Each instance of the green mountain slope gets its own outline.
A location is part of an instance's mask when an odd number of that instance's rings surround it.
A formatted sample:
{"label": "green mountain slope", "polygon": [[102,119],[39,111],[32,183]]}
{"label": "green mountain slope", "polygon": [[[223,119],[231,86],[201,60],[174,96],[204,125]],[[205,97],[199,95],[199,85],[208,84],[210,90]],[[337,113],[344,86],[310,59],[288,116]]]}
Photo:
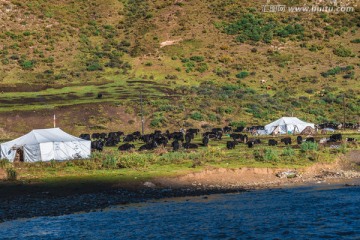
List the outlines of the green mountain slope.
{"label": "green mountain slope", "polygon": [[[35,111],[31,124],[10,123],[12,131],[51,125],[51,121],[36,119],[40,112],[51,116],[53,112],[61,112],[64,117],[59,120],[62,125],[75,131],[82,131],[100,128],[111,129],[121,128],[134,129],[139,128],[139,93],[143,92],[145,103],[145,115],[147,127],[154,128],[188,126],[222,125],[229,123],[263,124],[282,115],[295,115],[311,122],[343,121],[344,102],[347,122],[357,122],[360,114],[359,52],[360,48],[360,13],[355,1],[346,3],[355,11],[347,12],[298,12],[261,12],[266,1],[200,0],[177,1],[161,0],[94,0],[90,1],[52,0],[7,0],[0,3],[1,14],[0,53],[1,66],[0,79],[0,128],[8,128],[10,120],[17,115],[24,118]],[[94,117],[102,119],[100,124],[93,120],[70,117],[84,104],[95,108]],[[274,1],[288,6],[316,5],[315,1]],[[97,98],[98,93],[103,93],[103,98]]]}

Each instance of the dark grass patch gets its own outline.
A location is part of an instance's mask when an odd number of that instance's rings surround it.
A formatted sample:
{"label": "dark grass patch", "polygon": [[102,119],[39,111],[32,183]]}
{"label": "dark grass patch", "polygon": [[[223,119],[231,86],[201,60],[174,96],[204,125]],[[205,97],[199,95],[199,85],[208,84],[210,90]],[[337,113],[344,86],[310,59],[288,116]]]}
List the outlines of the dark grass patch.
{"label": "dark grass patch", "polygon": [[94,93],[89,92],[87,93],[86,93],[82,96],[87,97],[93,97],[94,95]]}

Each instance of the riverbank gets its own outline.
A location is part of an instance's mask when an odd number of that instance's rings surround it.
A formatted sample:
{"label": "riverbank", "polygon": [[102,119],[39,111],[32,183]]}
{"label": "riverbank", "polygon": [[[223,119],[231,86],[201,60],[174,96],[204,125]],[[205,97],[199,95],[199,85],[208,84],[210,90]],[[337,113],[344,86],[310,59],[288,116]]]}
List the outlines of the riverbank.
{"label": "riverbank", "polygon": [[69,214],[76,212],[87,211],[104,208],[113,205],[144,202],[148,200],[177,197],[197,196],[224,193],[230,193],[248,191],[256,189],[287,187],[307,184],[326,183],[336,183],[349,184],[350,179],[360,179],[360,173],[353,167],[359,162],[359,150],[355,150],[331,163],[316,163],[308,167],[300,168],[252,168],[247,167],[235,168],[209,167],[203,170],[172,176],[165,176],[150,178],[128,180],[109,185],[95,182],[84,183],[82,188],[65,185],[41,185],[22,182],[14,183],[1,183],[0,188],[0,202],[0,222],[21,218],[28,218],[38,216],[51,216]]}

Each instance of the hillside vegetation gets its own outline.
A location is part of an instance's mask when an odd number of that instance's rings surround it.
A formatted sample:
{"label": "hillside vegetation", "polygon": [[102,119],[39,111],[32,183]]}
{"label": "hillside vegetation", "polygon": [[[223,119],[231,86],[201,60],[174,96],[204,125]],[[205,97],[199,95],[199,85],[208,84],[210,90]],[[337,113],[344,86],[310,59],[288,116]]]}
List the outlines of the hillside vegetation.
{"label": "hillside vegetation", "polygon": [[[348,4],[354,8],[354,12],[304,13],[285,12],[269,13],[261,12],[265,1],[205,0],[75,0],[2,0],[0,4],[0,90],[0,134],[6,137],[6,132],[22,132],[34,128],[53,126],[51,117],[54,112],[60,115],[58,123],[61,127],[76,132],[104,129],[111,130],[139,129],[140,91],[144,99],[144,112],[147,129],[160,128],[197,127],[250,124],[264,124],[281,116],[294,115],[308,121],[318,122],[331,121],[342,122],[345,105],[346,122],[358,122],[360,114],[360,31],[360,13],[355,1]],[[276,1],[289,6],[312,5],[309,1]]]}

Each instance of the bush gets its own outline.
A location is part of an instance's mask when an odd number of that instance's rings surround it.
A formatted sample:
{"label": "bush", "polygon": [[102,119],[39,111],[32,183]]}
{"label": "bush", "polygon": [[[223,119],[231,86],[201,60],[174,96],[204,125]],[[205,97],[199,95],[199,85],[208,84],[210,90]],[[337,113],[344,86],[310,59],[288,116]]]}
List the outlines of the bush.
{"label": "bush", "polygon": [[301,145],[301,152],[317,151],[318,149],[318,145],[315,141],[314,143],[312,142],[303,142]]}
{"label": "bush", "polygon": [[195,112],[191,114],[190,117],[191,119],[199,121],[202,121],[204,118],[202,114],[198,112]]}
{"label": "bush", "polygon": [[244,14],[240,19],[235,22],[228,24],[223,24],[223,29],[226,34],[233,35],[237,35],[236,38],[237,41],[242,43],[250,40],[254,42],[257,42],[261,40],[266,43],[271,43],[274,36],[284,37],[289,37],[292,35],[296,35],[300,36],[304,31],[304,27],[299,24],[292,24],[284,25],[277,21],[273,18],[265,18],[262,16],[254,14]]}
{"label": "bush", "polygon": [[347,145],[345,144],[341,144],[338,149],[339,152],[343,154],[346,154],[348,151]]}
{"label": "bush", "polygon": [[269,161],[277,161],[278,159],[278,154],[276,150],[272,149],[265,149],[264,154],[264,160]]}
{"label": "bush", "polygon": [[352,40],[351,39],[351,43],[360,43],[360,38]]}
{"label": "bush", "polygon": [[201,73],[202,73],[208,70],[208,65],[205,63],[200,63],[196,68],[197,71]]}
{"label": "bush", "polygon": [[30,70],[34,68],[36,61],[34,60],[23,60],[19,61],[20,66],[25,70]]}
{"label": "bush", "polygon": [[204,61],[204,57],[202,56],[194,56],[190,57],[190,60],[197,62],[201,62]]}
{"label": "bush", "polygon": [[0,168],[5,169],[6,167],[9,163],[10,162],[6,159],[0,159]]}
{"label": "bush", "polygon": [[99,71],[103,70],[103,68],[101,64],[97,61],[94,61],[87,63],[87,68],[86,66],[87,71]]}
{"label": "bush", "polygon": [[119,168],[143,168],[147,166],[147,163],[155,162],[156,158],[156,155],[148,153],[146,154],[132,153],[123,156],[119,158],[118,165]]}
{"label": "bush", "polygon": [[116,169],[117,167],[117,160],[115,156],[111,155],[106,155],[106,158],[103,160],[102,165],[103,168],[112,169]]}
{"label": "bush", "polygon": [[237,74],[236,75],[237,78],[242,79],[248,76],[249,76],[249,72],[245,71],[243,71]]}
{"label": "bush", "polygon": [[281,155],[286,156],[293,156],[295,155],[295,151],[294,150],[291,146],[287,146],[286,149],[285,147]]}
{"label": "bush", "polygon": [[217,121],[218,119],[216,115],[214,114],[209,114],[208,117],[209,120],[213,122]]}
{"label": "bush", "polygon": [[262,161],[275,162],[279,160],[277,151],[273,149],[265,149],[261,150],[255,150],[253,153],[254,158],[258,161]]}
{"label": "bush", "polygon": [[350,65],[345,67],[340,67],[338,66],[334,68],[327,70],[329,71],[323,72],[321,74],[323,77],[334,76],[342,72],[350,71],[350,70],[354,69],[354,67]]}
{"label": "bush", "polygon": [[346,47],[340,46],[335,49],[333,51],[334,54],[341,57],[350,57],[352,54],[351,50],[349,49],[344,48]]}
{"label": "bush", "polygon": [[6,170],[7,176],[7,180],[11,181],[15,181],[17,178],[17,174],[16,170],[12,169],[14,168],[9,168],[7,169]]}

